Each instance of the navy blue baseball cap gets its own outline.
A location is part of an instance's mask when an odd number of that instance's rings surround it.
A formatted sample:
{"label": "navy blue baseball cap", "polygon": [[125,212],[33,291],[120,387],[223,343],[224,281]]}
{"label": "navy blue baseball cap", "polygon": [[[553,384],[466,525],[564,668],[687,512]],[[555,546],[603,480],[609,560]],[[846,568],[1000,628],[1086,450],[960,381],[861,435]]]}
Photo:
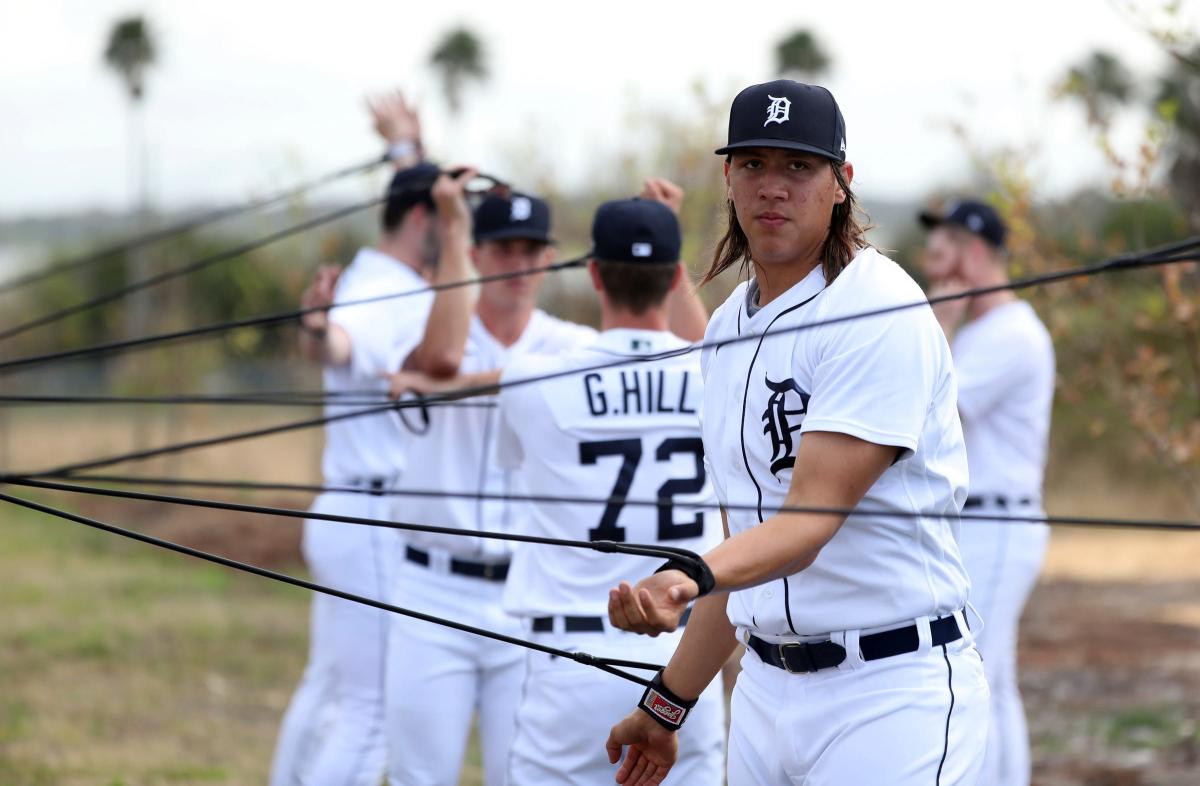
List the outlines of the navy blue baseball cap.
{"label": "navy blue baseball cap", "polygon": [[393,176],[385,193],[384,206],[384,226],[391,228],[396,226],[405,212],[411,207],[417,204],[423,204],[432,209],[434,204],[431,194],[432,187],[440,174],[440,168],[433,163],[422,161],[412,167],[397,171]]}
{"label": "navy blue baseball cap", "polygon": [[817,154],[839,162],[846,161],[846,136],[845,123],[835,98],[826,88],[788,80],[778,80],[747,87],[736,96],[730,110],[727,146],[715,150],[717,154],[726,155],[743,148],[765,147],[790,149]]}
{"label": "navy blue baseball cap", "polygon": [[473,234],[476,245],[490,240],[513,239],[527,239],[545,243],[553,243],[550,233],[551,217],[549,205],[540,198],[513,191],[509,196],[489,195],[475,208],[473,216]]}
{"label": "navy blue baseball cap", "polygon": [[974,200],[964,200],[959,202],[951,203],[944,212],[922,211],[918,217],[921,225],[929,230],[942,225],[959,226],[980,237],[996,248],[1004,248],[1007,234],[1007,225],[994,209],[985,203]]}
{"label": "navy blue baseball cap", "polygon": [[601,262],[646,263],[675,263],[679,261],[682,242],[680,227],[674,212],[662,202],[633,198],[606,202],[597,209],[592,226],[593,245],[590,256]]}

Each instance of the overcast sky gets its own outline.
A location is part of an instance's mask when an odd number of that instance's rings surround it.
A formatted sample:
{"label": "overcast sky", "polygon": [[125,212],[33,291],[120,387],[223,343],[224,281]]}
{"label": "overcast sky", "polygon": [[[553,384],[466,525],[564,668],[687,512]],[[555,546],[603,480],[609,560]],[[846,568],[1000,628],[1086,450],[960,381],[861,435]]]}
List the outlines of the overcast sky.
{"label": "overcast sky", "polygon": [[[399,84],[418,95],[434,146],[443,156],[496,169],[509,165],[506,150],[535,150],[568,187],[580,186],[622,139],[624,117],[637,107],[689,112],[689,86],[699,78],[714,95],[730,98],[744,85],[773,78],[773,43],[797,26],[813,29],[833,56],[835,68],[823,81],[836,94],[848,122],[848,149],[862,194],[891,198],[920,198],[931,189],[966,177],[968,156],[946,127],[959,120],[986,146],[1009,144],[1032,148],[1042,195],[1057,195],[1102,178],[1102,167],[1078,112],[1050,101],[1049,86],[1071,64],[1096,47],[1109,48],[1142,75],[1160,71],[1165,58],[1118,0],[1009,0],[1003,3],[851,1],[774,3],[608,1],[603,3],[463,2],[416,3],[345,0],[320,5],[278,0],[110,2],[106,0],[3,0],[0,4],[0,219],[93,207],[119,210],[130,202],[126,101],[118,81],[100,65],[104,40],[112,19],[130,12],[145,12],[156,30],[162,60],[149,79],[147,109],[155,203],[167,207],[228,202],[363,159],[379,150],[360,102],[365,93]],[[464,121],[450,121],[425,61],[438,34],[460,21],[479,31],[488,46],[492,77],[485,89],[469,91]],[[370,186],[360,180],[332,193],[361,193]],[[1185,13],[1197,29],[1196,0],[1185,0]]]}

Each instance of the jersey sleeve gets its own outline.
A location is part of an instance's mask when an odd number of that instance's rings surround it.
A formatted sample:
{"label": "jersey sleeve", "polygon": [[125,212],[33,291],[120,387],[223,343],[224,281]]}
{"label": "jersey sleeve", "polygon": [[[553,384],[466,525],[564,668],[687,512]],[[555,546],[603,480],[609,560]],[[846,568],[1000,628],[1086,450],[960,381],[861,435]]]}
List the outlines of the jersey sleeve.
{"label": "jersey sleeve", "polygon": [[521,421],[521,407],[529,390],[523,387],[503,388],[506,382],[526,376],[528,372],[522,371],[520,362],[516,362],[508,366],[502,373],[500,383],[502,387],[498,399],[499,413],[499,424],[496,447],[497,462],[504,469],[511,470],[519,468],[524,463],[524,450],[519,432],[514,424]]}
{"label": "jersey sleeve", "polygon": [[934,330],[939,330],[928,307],[907,309],[885,316],[847,321],[831,326],[830,338],[816,344],[812,390],[801,432],[824,431],[843,433],[876,444],[902,448],[906,457],[916,450],[926,419],[941,365],[948,362],[948,351]]}

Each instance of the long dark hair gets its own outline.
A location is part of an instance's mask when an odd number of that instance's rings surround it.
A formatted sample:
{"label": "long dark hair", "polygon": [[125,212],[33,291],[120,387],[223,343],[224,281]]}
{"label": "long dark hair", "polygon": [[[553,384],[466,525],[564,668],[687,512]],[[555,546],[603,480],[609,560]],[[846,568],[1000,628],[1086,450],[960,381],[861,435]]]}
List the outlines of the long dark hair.
{"label": "long dark hair", "polygon": [[[870,245],[865,238],[870,223],[860,222],[859,215],[866,217],[859,207],[855,196],[840,165],[832,160],[830,164],[839,187],[846,193],[846,199],[842,203],[834,205],[828,234],[821,252],[823,273],[827,284],[832,283],[841,272],[861,249]],[[740,263],[743,271],[751,260],[748,239],[738,222],[733,204],[730,200],[727,204],[727,230],[715,247],[713,260],[700,285],[706,284],[733,265]]]}

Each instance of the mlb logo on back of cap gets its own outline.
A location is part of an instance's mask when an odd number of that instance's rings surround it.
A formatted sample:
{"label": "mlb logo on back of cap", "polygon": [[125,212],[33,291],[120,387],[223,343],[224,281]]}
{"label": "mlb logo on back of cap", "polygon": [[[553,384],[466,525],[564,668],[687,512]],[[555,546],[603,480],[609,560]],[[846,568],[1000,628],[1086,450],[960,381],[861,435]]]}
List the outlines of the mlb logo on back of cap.
{"label": "mlb logo on back of cap", "polygon": [[634,258],[650,258],[653,254],[653,247],[651,243],[642,242],[632,243],[631,254]]}
{"label": "mlb logo on back of cap", "polygon": [[515,197],[512,201],[510,219],[512,221],[526,221],[531,217],[532,211],[532,205],[530,199],[526,197]]}
{"label": "mlb logo on back of cap", "polygon": [[975,213],[971,213],[966,218],[967,227],[974,232],[978,233],[983,231],[985,222],[981,216]]}

